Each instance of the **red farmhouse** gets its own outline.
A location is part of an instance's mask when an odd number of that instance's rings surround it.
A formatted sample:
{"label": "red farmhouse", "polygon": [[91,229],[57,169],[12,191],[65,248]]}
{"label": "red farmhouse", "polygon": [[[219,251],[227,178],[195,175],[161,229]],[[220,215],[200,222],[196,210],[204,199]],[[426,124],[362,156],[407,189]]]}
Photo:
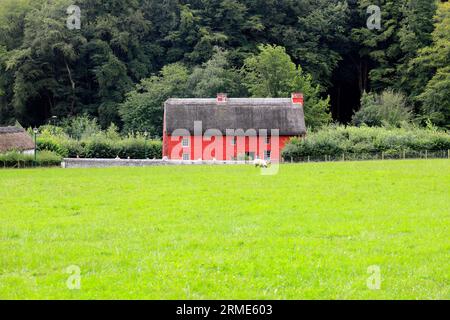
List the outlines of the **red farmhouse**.
{"label": "red farmhouse", "polygon": [[170,99],[165,102],[164,111],[163,146],[163,156],[173,160],[218,160],[269,159],[275,162],[280,160],[282,149],[291,137],[304,137],[306,133],[303,106],[303,94],[293,94],[291,98],[229,98],[224,94],[219,94],[216,99]]}

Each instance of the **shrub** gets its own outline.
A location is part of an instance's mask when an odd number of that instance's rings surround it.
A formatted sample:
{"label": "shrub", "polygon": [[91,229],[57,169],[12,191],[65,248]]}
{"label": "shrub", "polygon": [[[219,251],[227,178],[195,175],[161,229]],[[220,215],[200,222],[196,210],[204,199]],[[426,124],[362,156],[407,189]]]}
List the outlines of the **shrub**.
{"label": "shrub", "polygon": [[77,140],[89,138],[93,135],[98,134],[101,130],[97,120],[86,115],[82,115],[84,116],[79,116],[67,119],[62,123],[63,129],[70,137]]}
{"label": "shrub", "polygon": [[[158,140],[147,140],[147,143],[144,137],[139,135],[132,135],[122,140],[111,131],[108,135],[97,134],[86,140],[76,140],[66,137],[52,137],[46,136],[42,137],[38,137],[38,150],[43,151],[51,151],[63,157],[76,158],[76,157],[85,158],[116,158],[118,155],[120,158],[143,159],[146,157],[150,159],[155,158],[159,159],[162,158],[162,142]],[[110,139],[112,135],[115,139]]]}
{"label": "shrub", "polygon": [[[4,168],[19,168],[34,167],[34,155],[28,155],[16,152],[11,152],[4,154],[0,154],[0,166]],[[53,152],[49,151],[42,151],[37,153],[36,166],[46,167],[51,166],[59,166],[61,163],[61,156]]]}
{"label": "shrub", "polygon": [[53,138],[39,138],[37,141],[37,149],[40,151],[50,151],[58,154],[63,157],[67,157],[69,153],[69,152],[65,145]]}
{"label": "shrub", "polygon": [[162,158],[162,143],[159,141],[149,141],[145,142],[145,139],[141,138],[127,138],[129,139],[122,140],[120,144],[121,146],[121,150],[119,156],[122,158],[141,159],[150,158],[148,159],[157,158]]}
{"label": "shrub", "polygon": [[47,151],[42,151],[37,153],[37,165],[40,166],[60,166],[61,164],[62,157],[58,154],[53,152]]}
{"label": "shrub", "polygon": [[9,152],[5,154],[0,154],[0,164],[4,167],[25,167],[29,165],[31,163],[32,165],[33,160],[33,156],[28,155],[24,155],[20,153],[16,152]]}
{"label": "shrub", "polygon": [[[146,145],[145,140],[141,139],[127,139],[120,142],[120,152],[119,156],[122,158],[127,158],[129,157],[133,159],[144,159],[146,155],[146,149],[145,151]],[[148,157],[148,152],[147,155]]]}
{"label": "shrub", "polygon": [[287,161],[291,159],[298,161],[308,157],[312,159],[322,159],[326,156],[337,158],[341,157],[344,153],[351,158],[353,154],[359,156],[363,155],[378,154],[382,152],[389,154],[398,154],[403,151],[417,151],[415,152],[450,150],[450,136],[447,132],[417,128],[393,128],[389,129],[382,127],[356,127],[330,126],[316,132],[311,133],[306,141],[301,141],[297,139],[292,139],[286,146],[282,153],[283,158]]}
{"label": "shrub", "polygon": [[402,94],[390,90],[386,90],[379,94],[369,93],[364,93],[361,99],[361,109],[355,113],[352,120],[353,124],[359,126],[365,124],[371,126],[381,126],[381,125],[398,127],[403,123],[412,121],[412,114],[411,110],[406,103],[406,97]]}
{"label": "shrub", "polygon": [[148,151],[148,158],[153,159],[151,158],[160,159],[162,158],[162,142],[160,141],[154,140],[156,141],[151,141],[148,145],[149,150]]}
{"label": "shrub", "polygon": [[69,139],[67,140],[61,142],[61,143],[63,147],[67,150],[67,155],[62,155],[65,157],[73,158],[77,158],[78,157],[83,158],[87,157],[86,150],[85,146],[87,146],[85,142],[78,141],[76,140]]}
{"label": "shrub", "polygon": [[119,154],[121,149],[119,145],[103,139],[93,139],[86,144],[85,151],[86,157],[91,158],[116,158]]}

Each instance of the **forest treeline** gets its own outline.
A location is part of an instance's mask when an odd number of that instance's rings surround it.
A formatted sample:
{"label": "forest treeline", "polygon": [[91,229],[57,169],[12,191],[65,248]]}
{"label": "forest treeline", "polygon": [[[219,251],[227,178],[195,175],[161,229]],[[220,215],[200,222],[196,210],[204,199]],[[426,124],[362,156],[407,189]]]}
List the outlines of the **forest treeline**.
{"label": "forest treeline", "polygon": [[[162,101],[170,97],[213,97],[218,92],[226,92],[231,96],[287,96],[294,90],[304,91],[306,98],[305,110],[308,127],[317,127],[331,121],[382,124],[393,105],[396,114],[388,116],[396,121],[405,120],[450,127],[450,6],[448,2],[425,0],[130,0],[0,0],[0,124],[19,122],[25,126],[35,126],[83,115],[96,118],[101,127],[108,128],[112,122],[124,131],[147,130],[153,135],[161,135]],[[367,26],[369,4],[381,7],[381,29],[370,30]],[[67,9],[71,4],[80,7],[81,29],[69,29]]]}

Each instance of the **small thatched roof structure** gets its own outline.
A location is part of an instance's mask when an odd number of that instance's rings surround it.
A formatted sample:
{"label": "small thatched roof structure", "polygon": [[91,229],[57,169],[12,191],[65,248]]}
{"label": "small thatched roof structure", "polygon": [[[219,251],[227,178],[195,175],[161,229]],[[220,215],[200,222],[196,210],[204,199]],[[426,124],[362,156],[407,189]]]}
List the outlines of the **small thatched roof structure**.
{"label": "small thatched roof structure", "polygon": [[32,138],[23,128],[15,127],[0,127],[0,153],[4,153],[10,151],[19,151],[34,150],[34,143]]}
{"label": "small thatched roof structure", "polygon": [[303,107],[295,104],[294,105],[291,98],[230,98],[224,103],[217,103],[217,99],[170,99],[165,102],[165,120],[167,133],[171,134],[175,129],[185,129],[189,131],[192,136],[194,133],[194,121],[202,121],[203,134],[207,129],[218,129],[225,135],[227,129],[242,129],[246,131],[250,129],[254,129],[258,131],[262,129],[280,129],[279,134],[287,136],[301,136],[306,134],[306,130]]}

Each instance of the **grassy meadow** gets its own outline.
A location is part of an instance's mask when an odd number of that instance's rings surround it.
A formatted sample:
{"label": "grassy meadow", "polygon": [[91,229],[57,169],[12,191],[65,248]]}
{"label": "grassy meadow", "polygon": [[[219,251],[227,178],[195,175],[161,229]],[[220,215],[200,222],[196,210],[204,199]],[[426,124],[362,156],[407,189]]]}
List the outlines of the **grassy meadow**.
{"label": "grassy meadow", "polygon": [[[322,163],[283,165],[276,176],[261,176],[258,169],[248,166],[197,166],[136,168],[0,170],[0,299],[315,299],[450,299],[450,161],[446,160]],[[373,291],[367,287],[368,267],[375,265],[380,268],[381,288]],[[74,265],[81,269],[81,288],[71,291],[66,283],[70,275],[66,268]]]}

